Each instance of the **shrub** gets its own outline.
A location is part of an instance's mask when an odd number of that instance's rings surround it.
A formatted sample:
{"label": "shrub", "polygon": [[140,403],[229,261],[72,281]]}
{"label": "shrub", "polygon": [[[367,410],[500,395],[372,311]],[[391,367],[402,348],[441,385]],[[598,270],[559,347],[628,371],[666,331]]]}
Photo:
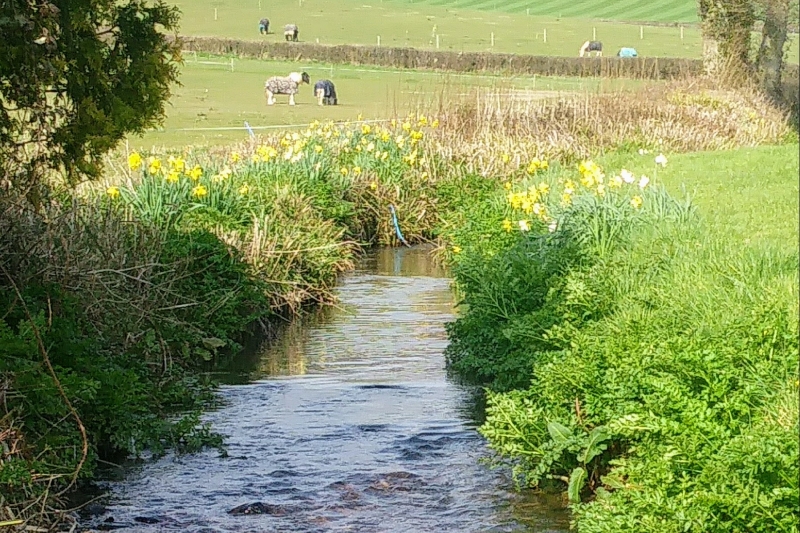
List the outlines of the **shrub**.
{"label": "shrub", "polygon": [[[517,240],[491,258],[469,253],[469,241],[462,243],[468,255],[458,259],[455,276],[468,308],[449,329],[452,340],[449,360],[452,368],[489,384],[487,418],[481,429],[502,463],[510,463],[518,484],[536,487],[561,485],[572,502],[578,532],[647,531],[796,531],[798,487],[797,405],[797,255],[776,249],[750,252],[728,237],[707,231],[688,203],[673,200],[661,190],[643,191],[638,208],[622,210],[622,197],[617,194],[596,194],[578,194],[558,213],[552,203],[546,204],[557,226],[551,234],[544,226],[517,233]],[[539,255],[520,252],[543,249],[545,242],[555,249]],[[582,178],[592,174],[585,163]],[[547,269],[548,262],[557,262],[558,268]]]}

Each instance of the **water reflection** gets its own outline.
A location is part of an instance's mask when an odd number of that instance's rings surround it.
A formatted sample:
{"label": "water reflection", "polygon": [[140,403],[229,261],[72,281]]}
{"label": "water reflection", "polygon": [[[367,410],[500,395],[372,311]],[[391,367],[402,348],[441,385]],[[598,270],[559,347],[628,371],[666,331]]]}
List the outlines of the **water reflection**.
{"label": "water reflection", "polygon": [[[447,381],[442,353],[447,343],[444,324],[455,317],[449,281],[422,250],[386,250],[367,258],[357,272],[344,278],[339,288],[341,304],[284,327],[278,341],[263,347],[252,366],[239,369],[249,377],[246,384],[223,387],[224,407],[207,415],[215,429],[228,435],[229,458],[222,458],[210,453],[178,458],[170,457],[129,470],[124,481],[107,482],[114,495],[109,514],[126,531],[185,531],[222,532],[247,531],[472,532],[515,531],[567,531],[567,518],[557,501],[509,493],[510,481],[504,472],[489,470],[480,463],[487,450],[469,414],[474,407],[474,391]],[[233,509],[252,511],[246,515],[229,514]],[[151,524],[136,523],[138,517]]]}

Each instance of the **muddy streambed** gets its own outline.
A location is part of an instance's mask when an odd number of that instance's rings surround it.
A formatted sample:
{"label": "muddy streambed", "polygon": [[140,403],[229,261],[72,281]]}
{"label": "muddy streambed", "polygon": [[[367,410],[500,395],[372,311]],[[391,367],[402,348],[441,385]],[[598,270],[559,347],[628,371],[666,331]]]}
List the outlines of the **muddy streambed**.
{"label": "muddy streambed", "polygon": [[449,280],[432,263],[425,249],[383,249],[369,256],[357,270],[345,277],[339,287],[340,308],[330,308],[286,327],[277,342],[237,361],[237,367],[225,375],[224,407],[206,414],[214,429],[228,436],[228,458],[211,452],[128,465],[101,486],[111,495],[104,511],[84,525],[127,532],[185,531],[190,532],[504,532],[508,531],[561,532],[568,530],[568,516],[556,498],[514,494],[506,472],[488,469],[480,460],[489,454],[475,422],[475,391],[455,384],[446,377],[443,353],[447,343],[444,324],[455,317]]}

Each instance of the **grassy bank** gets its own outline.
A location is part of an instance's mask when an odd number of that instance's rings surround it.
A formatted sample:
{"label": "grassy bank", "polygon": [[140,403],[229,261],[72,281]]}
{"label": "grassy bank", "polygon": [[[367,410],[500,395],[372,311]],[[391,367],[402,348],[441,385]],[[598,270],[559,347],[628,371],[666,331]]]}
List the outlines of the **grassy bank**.
{"label": "grassy bank", "polygon": [[[535,179],[511,179],[507,190],[486,194],[484,208],[473,207],[471,228],[455,233],[456,280],[464,298],[464,315],[450,327],[449,364],[454,371],[490,386],[488,417],[482,430],[502,462],[511,463],[520,485],[561,490],[572,501],[577,531],[797,531],[797,336],[798,261],[797,236],[797,145],[783,147],[673,156],[664,168],[652,162],[654,153],[633,157],[618,154],[579,169],[560,169]],[[683,190],[696,191],[690,202]]]}

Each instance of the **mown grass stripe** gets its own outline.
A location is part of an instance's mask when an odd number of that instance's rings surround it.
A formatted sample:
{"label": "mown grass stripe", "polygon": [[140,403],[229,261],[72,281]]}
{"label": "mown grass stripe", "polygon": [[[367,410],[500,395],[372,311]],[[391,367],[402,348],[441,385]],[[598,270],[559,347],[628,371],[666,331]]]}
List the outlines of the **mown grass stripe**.
{"label": "mown grass stripe", "polygon": [[[638,2],[634,0],[620,0],[604,3],[593,2],[588,0],[569,1],[565,0],[551,0],[543,2],[533,2],[526,0],[507,3],[500,0],[424,0],[419,2],[410,2],[414,8],[420,8],[424,5],[457,9],[465,9],[495,12],[520,13],[527,12],[532,15],[592,19],[605,18],[611,20],[669,22],[683,22],[696,21],[696,4],[690,0],[669,0],[665,2]],[[394,0],[395,3],[407,3],[399,0]]]}

